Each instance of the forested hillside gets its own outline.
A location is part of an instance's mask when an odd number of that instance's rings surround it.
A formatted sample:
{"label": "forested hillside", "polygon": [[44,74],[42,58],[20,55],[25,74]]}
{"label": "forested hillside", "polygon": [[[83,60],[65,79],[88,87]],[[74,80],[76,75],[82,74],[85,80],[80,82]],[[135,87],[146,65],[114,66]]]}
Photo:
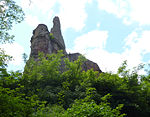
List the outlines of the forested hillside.
{"label": "forested hillside", "polygon": [[148,117],[150,113],[150,106],[149,102],[150,96],[150,81],[149,79],[150,75],[140,76],[136,73],[141,66],[131,71],[125,69],[127,65],[125,61],[118,70],[118,74],[106,73],[100,73],[96,72],[91,69],[86,72],[82,70],[81,65],[85,58],[81,57],[76,61],[74,63],[69,61],[68,59],[64,59],[66,65],[65,72],[61,73],[60,70],[60,63],[63,55],[60,51],[58,54],[47,55],[46,59],[43,53],[39,54],[39,61],[29,60],[26,65],[24,73],[14,72],[9,73],[1,62],[0,95],[0,112],[2,117],[17,116],[25,116],[46,117],[44,116],[60,117],[64,116],[65,117],[80,117],[84,116],[89,117],[120,117],[124,116],[135,117]]}
{"label": "forested hillside", "polygon": [[[11,56],[5,54],[5,52],[0,48],[0,117],[150,117],[150,72],[147,66],[147,74],[143,75],[138,75],[138,70],[144,69],[144,65],[140,65],[136,68],[130,69],[132,70],[127,69],[127,62],[122,63],[116,74],[104,72],[99,73],[99,72],[92,69],[85,71],[82,68],[82,64],[86,61],[85,57],[81,56],[73,62],[69,61],[69,59],[64,57],[63,51],[58,51],[60,52],[45,55],[44,53],[38,53],[37,60],[30,58],[27,62],[23,72],[17,71],[7,71],[7,62],[11,60]],[[18,23],[22,21],[24,17],[24,14],[20,7],[16,5],[12,0],[6,0],[0,4],[0,39],[1,43],[5,43],[12,42],[13,36],[8,35],[8,31],[12,28],[14,22]],[[62,60],[65,65],[62,73],[61,66]]]}

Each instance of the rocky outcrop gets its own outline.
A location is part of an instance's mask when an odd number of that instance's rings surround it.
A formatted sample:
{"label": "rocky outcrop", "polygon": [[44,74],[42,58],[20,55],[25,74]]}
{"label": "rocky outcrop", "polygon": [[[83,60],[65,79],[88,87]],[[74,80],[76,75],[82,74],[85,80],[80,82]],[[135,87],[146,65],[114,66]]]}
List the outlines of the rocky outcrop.
{"label": "rocky outcrop", "polygon": [[[49,54],[56,53],[60,50],[63,50],[63,52],[66,58],[73,62],[78,59],[78,57],[82,54],[77,53],[67,54],[65,45],[63,37],[61,31],[61,27],[60,22],[58,17],[55,17],[53,20],[53,26],[50,32],[49,31],[46,25],[42,24],[39,24],[35,30],[33,31],[33,35],[31,39],[31,52],[30,57],[34,58],[36,60],[39,52],[44,52],[42,53]],[[97,64],[87,59],[83,64],[82,67],[83,70],[86,71],[90,69],[94,69],[92,70],[97,71],[100,73],[102,72]]]}
{"label": "rocky outcrop", "polygon": [[59,18],[57,17],[56,16],[53,20],[53,26],[51,30],[51,34],[53,35],[54,39],[51,41],[55,43],[53,43],[54,49],[55,50],[57,51],[57,49],[62,50],[63,50],[64,54],[68,54],[66,53],[66,49],[63,37],[61,32],[61,28]]}
{"label": "rocky outcrop", "polygon": [[54,53],[53,52],[53,48],[52,44],[50,40],[49,32],[47,26],[43,24],[39,24],[35,30],[33,31],[33,35],[31,39],[31,52],[30,57],[37,58],[38,56],[38,52],[42,52],[48,54]]}

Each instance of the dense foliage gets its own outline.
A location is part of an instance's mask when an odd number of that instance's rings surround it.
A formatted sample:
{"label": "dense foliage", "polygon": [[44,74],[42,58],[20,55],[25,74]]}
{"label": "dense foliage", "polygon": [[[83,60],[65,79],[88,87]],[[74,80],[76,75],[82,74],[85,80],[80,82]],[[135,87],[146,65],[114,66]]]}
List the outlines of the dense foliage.
{"label": "dense foliage", "polygon": [[11,29],[13,25],[13,23],[20,23],[24,18],[24,14],[21,8],[17,5],[16,4],[13,0],[0,0],[0,42],[2,43],[6,42],[10,41],[8,42],[12,41],[12,40],[14,36],[9,34],[8,31],[11,30]]}
{"label": "dense foliage", "polygon": [[[150,79],[149,81],[150,76],[149,74],[145,76],[141,76],[137,74],[138,70],[142,68],[141,65],[131,71],[132,70],[126,70],[127,65],[125,61],[118,70],[118,74],[104,73],[98,73],[91,70],[86,71],[88,72],[82,71],[81,65],[84,60],[84,57],[80,57],[77,61],[71,62],[67,59],[63,57],[63,55],[60,51],[58,54],[46,55],[40,53],[39,56],[38,61],[35,61],[31,58],[27,63],[23,74],[18,72],[14,72],[8,73],[4,66],[1,70],[0,77],[0,104],[0,112],[3,117],[16,116],[24,116],[47,117],[51,116],[56,117],[121,117],[125,116],[132,117],[149,117],[150,113]],[[64,69],[62,69],[62,64],[64,64]]]}

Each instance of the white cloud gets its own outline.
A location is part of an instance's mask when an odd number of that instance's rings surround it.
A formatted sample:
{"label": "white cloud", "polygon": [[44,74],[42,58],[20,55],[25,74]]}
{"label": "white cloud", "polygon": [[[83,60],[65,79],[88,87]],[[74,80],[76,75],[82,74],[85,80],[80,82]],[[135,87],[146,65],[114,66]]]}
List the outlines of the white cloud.
{"label": "white cloud", "polygon": [[88,32],[88,33],[81,36],[75,39],[75,45],[74,50],[77,51],[81,52],[83,54],[87,54],[85,53],[91,49],[100,48],[101,48],[101,49],[105,47],[106,41],[108,36],[108,32],[106,31],[92,30],[94,31]]}
{"label": "white cloud", "polygon": [[31,4],[30,0],[22,0],[20,1],[21,3],[21,7],[24,9],[31,8],[30,4],[31,6]]}
{"label": "white cloud", "polygon": [[133,31],[130,35],[129,34],[125,40],[125,45],[127,48],[127,46],[131,47],[137,42],[138,34],[138,33],[134,31],[134,33]]}
{"label": "white cloud", "polygon": [[15,42],[16,43],[8,44],[3,44],[2,43],[1,48],[3,48],[6,53],[7,54],[13,57],[13,60],[9,63],[15,65],[19,65],[23,62],[22,57],[23,52],[24,54],[24,48],[22,46]]}
{"label": "white cloud", "polygon": [[123,22],[128,25],[134,22],[138,22],[140,25],[144,25],[149,24],[150,26],[150,13],[149,15],[150,7],[149,8],[150,1],[148,0],[114,0],[116,1],[112,0],[97,0],[98,2],[99,9],[103,10],[107,12],[115,15],[120,18],[123,18]]}
{"label": "white cloud", "polygon": [[42,0],[42,2],[39,0],[33,0],[32,3],[33,1],[33,5],[35,5],[35,7],[39,8],[42,12],[43,13],[45,14],[46,13],[52,9],[53,7],[57,2],[57,0]]}
{"label": "white cloud", "polygon": [[121,64],[123,62],[123,58],[121,54],[117,53],[110,53],[104,49],[98,48],[88,51],[88,53],[86,57],[91,60],[97,63],[102,71],[107,72],[111,72],[109,71],[116,73],[118,68]]}
{"label": "white cloud", "polygon": [[129,15],[129,17],[130,17],[132,21],[136,21],[140,23],[140,25],[150,24],[150,13],[149,15],[150,7],[149,8],[150,1],[148,0],[128,0],[129,3],[131,7],[131,11]]}
{"label": "white cloud", "polygon": [[26,15],[25,21],[28,23],[26,24],[28,24],[34,28],[39,24],[40,24],[40,20],[39,22],[38,17],[30,15]]}
{"label": "white cloud", "polygon": [[21,0],[21,5],[23,9],[29,9],[33,11],[37,9],[40,10],[43,14],[47,12],[52,9],[52,8],[55,4],[57,1],[58,0],[42,0],[42,2],[39,0]]}
{"label": "white cloud", "polygon": [[25,21],[31,26],[35,28],[38,24],[42,22],[46,22],[48,20],[46,19],[51,19],[53,17],[54,13],[55,13],[53,8],[54,6],[57,2],[57,0],[42,0],[42,2],[39,0],[31,0],[31,3],[30,0],[20,0],[21,7],[22,7],[26,15]]}
{"label": "white cloud", "polygon": [[68,28],[72,28],[76,30],[76,31],[80,31],[85,25],[85,21],[87,17],[87,13],[85,11],[85,6],[87,3],[91,3],[91,1],[87,0],[61,0],[59,1],[60,5],[60,12],[58,14],[59,18],[60,16],[62,27],[62,29],[65,30]]}
{"label": "white cloud", "polygon": [[125,38],[125,41],[124,50],[121,54],[122,61],[123,60],[127,60],[128,63],[128,67],[131,68],[135,67],[140,64],[142,63],[146,63],[143,60],[144,55],[148,53],[150,53],[150,45],[149,47],[150,39],[149,41],[150,35],[150,30],[145,30],[141,31],[134,31]]}
{"label": "white cloud", "polygon": [[127,14],[128,4],[125,0],[124,1],[120,0],[115,0],[117,1],[111,0],[97,0],[98,2],[99,9],[105,10],[106,12],[111,13],[117,15],[117,17],[121,17]]}
{"label": "white cloud", "polygon": [[131,25],[133,23],[128,19],[130,18],[124,17],[123,19],[123,23],[127,25]]}
{"label": "white cloud", "polygon": [[[87,17],[87,12],[86,14],[85,8],[86,4],[88,4],[92,3],[92,0],[42,0],[42,2],[39,0],[31,0],[31,5],[29,5],[29,1],[27,0],[21,0],[21,5],[24,9],[29,10],[27,13],[28,14],[30,12],[35,12],[36,9],[41,12],[39,14],[43,15],[45,18],[45,14],[46,15],[50,16],[48,18],[51,19],[50,17],[52,17],[54,14],[59,16],[61,20],[62,30],[63,31],[64,31],[69,28],[72,28],[76,30],[76,31],[80,31],[85,25],[85,21]],[[56,4],[57,2],[58,6],[59,4],[58,9],[54,9],[54,7]],[[29,14],[29,19],[33,19],[34,18],[35,20],[35,16],[32,16],[32,18]],[[31,24],[34,22],[30,23]],[[57,14],[56,12],[57,10]],[[52,16],[51,14],[52,12]],[[42,17],[41,15],[40,17]]]}
{"label": "white cloud", "polygon": [[101,24],[99,21],[96,26],[99,28]]}
{"label": "white cloud", "polygon": [[[150,39],[149,41],[150,35],[150,30],[144,30],[139,33],[138,31],[134,31],[130,34],[129,34],[125,40],[124,50],[125,51],[121,53],[121,55],[123,59],[123,60],[127,60],[128,64],[128,67],[131,68],[135,67],[140,64],[142,63],[146,63],[143,60],[144,55],[148,53],[150,53],[150,45],[149,47]],[[145,73],[141,71],[139,71],[142,73]]]}
{"label": "white cloud", "polygon": [[132,32],[125,40],[125,47],[129,47],[131,51],[132,50],[133,50],[141,54],[143,54],[150,53],[150,45],[149,47],[150,39],[149,41],[150,37],[150,30],[146,30],[142,31],[140,34],[137,32]]}
{"label": "white cloud", "polygon": [[128,60],[128,62],[131,66],[135,66],[141,63],[144,63],[143,60],[144,55],[148,53],[150,53],[150,45],[149,47],[150,39],[149,41],[150,35],[150,30],[143,30],[145,31],[141,31],[141,33],[139,33],[135,31],[130,34],[125,40],[125,48],[124,46],[125,50],[124,55],[125,55],[127,60]]}

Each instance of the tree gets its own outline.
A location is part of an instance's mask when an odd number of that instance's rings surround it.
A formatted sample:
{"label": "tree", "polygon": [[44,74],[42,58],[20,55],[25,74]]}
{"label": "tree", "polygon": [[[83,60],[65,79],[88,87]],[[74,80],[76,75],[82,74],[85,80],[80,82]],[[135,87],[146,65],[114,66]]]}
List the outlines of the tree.
{"label": "tree", "polygon": [[27,61],[28,55],[25,53],[23,53],[22,56],[24,63],[28,62]]}
{"label": "tree", "polygon": [[11,30],[12,27],[14,23],[20,23],[24,18],[24,13],[21,8],[17,5],[16,4],[13,0],[1,0],[0,3],[0,43],[9,42],[11,42],[14,36],[9,34],[8,31]]}
{"label": "tree", "polygon": [[111,108],[109,103],[106,101],[112,96],[109,94],[105,95],[105,96],[98,100],[102,100],[101,103],[97,104],[96,103],[92,98],[94,95],[93,95],[96,90],[97,89],[92,88],[88,88],[86,92],[87,96],[84,99],[76,100],[75,101],[72,105],[71,108],[68,108],[64,115],[66,116],[79,117],[122,117],[126,115],[124,114],[120,114],[120,111],[123,106],[122,104],[117,106],[117,107],[113,109]]}
{"label": "tree", "polygon": [[[14,36],[13,35],[9,35],[8,31],[11,30],[12,27],[14,23],[20,23],[24,18],[24,13],[21,8],[17,5],[16,4],[13,0],[1,0],[0,3],[0,43],[12,42],[10,41],[12,41]],[[5,54],[4,50],[0,48],[0,64],[1,70],[6,71],[5,67],[7,66],[6,62],[11,60],[12,56],[11,58],[10,56]]]}

